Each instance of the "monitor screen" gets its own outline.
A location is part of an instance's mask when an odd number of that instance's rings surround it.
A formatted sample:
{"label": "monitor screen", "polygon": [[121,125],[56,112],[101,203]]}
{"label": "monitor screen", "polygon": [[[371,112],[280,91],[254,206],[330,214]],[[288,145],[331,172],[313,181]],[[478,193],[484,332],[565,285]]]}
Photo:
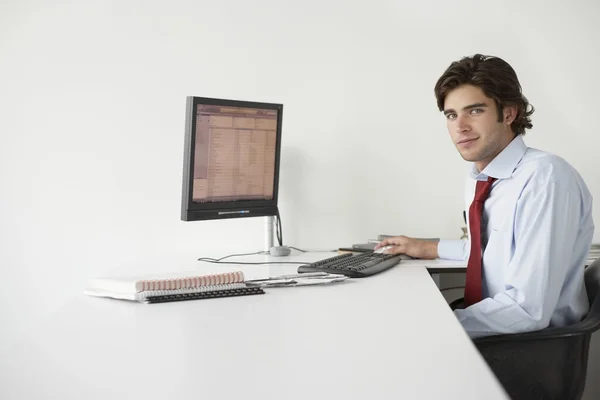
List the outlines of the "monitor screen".
{"label": "monitor screen", "polygon": [[282,114],[283,106],[278,104],[196,97],[188,97],[187,102],[183,178],[182,209],[182,219],[186,221],[211,219],[276,215]]}

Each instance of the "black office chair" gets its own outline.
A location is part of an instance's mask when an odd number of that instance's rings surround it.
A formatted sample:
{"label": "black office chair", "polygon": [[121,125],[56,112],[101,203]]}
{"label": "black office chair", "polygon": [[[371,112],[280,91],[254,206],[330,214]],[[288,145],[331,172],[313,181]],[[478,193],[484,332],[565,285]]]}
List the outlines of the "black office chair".
{"label": "black office chair", "polygon": [[[600,328],[600,259],[596,259],[585,271],[585,282],[590,305],[590,312],[581,322],[562,328],[547,328],[542,330],[517,334],[505,334],[474,339],[475,345],[513,400],[561,399],[581,399],[585,387],[587,370],[589,345],[592,333]],[[459,299],[451,304],[454,308],[463,299]]]}

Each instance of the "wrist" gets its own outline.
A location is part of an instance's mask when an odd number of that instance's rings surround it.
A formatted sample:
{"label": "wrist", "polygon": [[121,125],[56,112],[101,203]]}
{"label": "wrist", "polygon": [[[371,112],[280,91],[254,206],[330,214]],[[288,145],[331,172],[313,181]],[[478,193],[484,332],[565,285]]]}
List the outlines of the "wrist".
{"label": "wrist", "polygon": [[430,259],[434,259],[439,258],[438,250],[438,246],[439,240],[431,241],[427,240],[429,241],[425,241],[424,245],[425,249],[425,257],[423,258]]}

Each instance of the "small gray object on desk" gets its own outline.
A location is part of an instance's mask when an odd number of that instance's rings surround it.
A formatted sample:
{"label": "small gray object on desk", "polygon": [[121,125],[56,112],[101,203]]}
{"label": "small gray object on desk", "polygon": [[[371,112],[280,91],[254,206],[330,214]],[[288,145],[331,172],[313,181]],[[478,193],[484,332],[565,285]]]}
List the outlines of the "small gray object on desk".
{"label": "small gray object on desk", "polygon": [[287,256],[291,253],[291,249],[287,246],[274,246],[269,249],[269,251],[270,255],[275,256]]}

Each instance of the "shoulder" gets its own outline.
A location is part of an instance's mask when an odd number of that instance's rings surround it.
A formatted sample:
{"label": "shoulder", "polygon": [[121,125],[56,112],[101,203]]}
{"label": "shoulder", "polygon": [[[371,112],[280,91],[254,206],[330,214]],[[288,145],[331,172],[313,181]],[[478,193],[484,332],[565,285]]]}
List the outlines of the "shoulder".
{"label": "shoulder", "polygon": [[583,182],[581,177],[577,170],[563,158],[555,154],[533,148],[528,148],[525,154],[515,169],[514,176],[524,178],[531,183],[547,183],[552,182],[560,184],[572,182],[573,180]]}
{"label": "shoulder", "polygon": [[582,177],[576,169],[568,162],[558,155],[532,148],[529,148],[515,169],[512,177],[515,189],[519,191],[521,195],[529,194],[529,196],[535,196],[541,198],[548,196],[553,197],[563,197],[578,198],[586,204],[591,204],[592,196],[590,191]]}

